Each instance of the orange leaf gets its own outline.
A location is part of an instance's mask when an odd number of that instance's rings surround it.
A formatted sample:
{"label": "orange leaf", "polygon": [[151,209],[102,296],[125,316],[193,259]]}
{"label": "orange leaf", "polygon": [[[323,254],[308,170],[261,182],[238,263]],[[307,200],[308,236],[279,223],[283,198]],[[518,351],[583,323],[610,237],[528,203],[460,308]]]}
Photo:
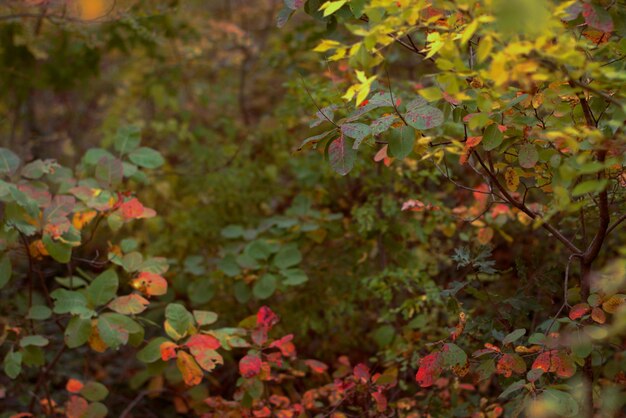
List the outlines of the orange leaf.
{"label": "orange leaf", "polygon": [[70,378],[67,383],[66,386],[66,390],[72,393],[78,393],[83,387],[83,383],[80,381],[76,379]]}
{"label": "orange leaf", "polygon": [[526,364],[520,356],[516,354],[510,354],[506,353],[499,360],[497,364],[497,373],[505,376],[506,377],[510,377],[513,372],[519,374],[526,372]]}
{"label": "orange leaf", "polygon": [[132,280],[131,285],[135,288],[148,295],[153,296],[164,295],[167,291],[167,287],[168,287],[166,279],[161,276],[160,275],[148,272],[141,272],[138,277]]}
{"label": "orange leaf", "polygon": [[79,396],[73,395],[66,404],[65,413],[67,418],[80,418],[87,412],[88,404],[87,400]]}
{"label": "orange leaf", "polygon": [[604,324],[606,321],[606,316],[604,312],[601,308],[596,307],[592,309],[591,318],[596,322],[600,324]]}
{"label": "orange leaf", "polygon": [[183,351],[179,351],[177,355],[177,359],[176,364],[183,377],[185,384],[189,386],[194,386],[198,384],[202,381],[203,373],[201,369],[191,355]]}
{"label": "orange leaf", "polygon": [[170,341],[166,341],[161,344],[160,347],[161,359],[165,361],[167,361],[173,358],[177,357],[176,350],[179,346]]}
{"label": "orange leaf", "polygon": [[591,309],[587,303],[581,303],[573,306],[570,311],[569,316],[570,320],[576,320],[582,317],[588,313],[589,313]]}
{"label": "orange leaf", "polygon": [[540,354],[535,360],[532,366],[532,369],[541,369],[545,372],[551,372],[556,373],[558,377],[568,378],[574,375],[576,368],[575,364],[573,361],[565,352],[557,350],[551,350]]}

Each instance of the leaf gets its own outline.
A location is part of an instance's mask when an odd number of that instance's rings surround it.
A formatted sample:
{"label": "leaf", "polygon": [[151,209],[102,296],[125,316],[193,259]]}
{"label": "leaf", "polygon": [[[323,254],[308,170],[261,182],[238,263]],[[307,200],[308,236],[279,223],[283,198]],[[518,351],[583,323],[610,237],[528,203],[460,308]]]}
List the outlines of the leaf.
{"label": "leaf", "polygon": [[603,310],[597,307],[596,307],[592,309],[591,317],[593,321],[600,324],[604,324],[606,321],[606,316]]}
{"label": "leaf", "polygon": [[273,264],[280,269],[285,269],[289,268],[298,264],[302,261],[302,257],[301,253],[298,248],[292,245],[282,247],[274,257]]}
{"label": "leaf", "polygon": [[199,326],[209,325],[214,323],[218,320],[218,316],[215,312],[196,310],[193,311],[193,316]]}
{"label": "leaf", "polygon": [[599,179],[595,180],[590,180],[584,181],[580,183],[575,186],[572,192],[572,196],[576,197],[584,195],[588,193],[598,193],[605,189],[608,183],[607,179]]}
{"label": "leaf", "polygon": [[369,126],[361,123],[344,123],[341,127],[341,131],[343,135],[354,139],[353,149],[358,149],[361,143],[371,132]]}
{"label": "leaf", "polygon": [[593,28],[597,29],[603,32],[611,32],[614,30],[614,26],[612,18],[608,11],[604,9],[601,5],[597,4],[587,3],[583,3],[582,9],[582,13],[586,24]]}
{"label": "leaf", "polygon": [[178,303],[171,303],[167,305],[165,312],[166,324],[174,330],[176,334],[171,337],[178,340],[186,335],[193,324],[193,316],[184,306]]}
{"label": "leaf", "polygon": [[123,126],[118,129],[115,136],[114,143],[114,148],[122,155],[130,152],[134,150],[139,146],[141,138],[141,128],[135,125],[129,125],[127,126]]}
{"label": "leaf", "polygon": [[591,309],[589,305],[585,303],[581,303],[574,305],[570,310],[569,314],[569,318],[572,320],[576,320],[580,318],[589,313]]}
{"label": "leaf", "polygon": [[124,255],[122,259],[122,266],[124,270],[131,273],[137,271],[141,266],[143,262],[143,256],[138,252],[134,251]]}
{"label": "leaf", "polygon": [[98,401],[104,400],[108,396],[109,392],[106,386],[98,382],[92,381],[86,383],[80,392],[80,394],[88,400],[93,402]]}
{"label": "leaf", "polygon": [[526,372],[526,364],[522,358],[519,355],[506,353],[498,360],[497,367],[497,373],[505,376],[506,377],[510,377],[513,372],[519,374]]}
{"label": "leaf", "polygon": [[88,402],[83,398],[73,394],[65,405],[65,412],[66,418],[83,418],[88,410]]}
{"label": "leaf", "polygon": [[131,285],[136,289],[144,293],[149,296],[157,296],[166,294],[168,286],[166,279],[161,276],[157,274],[144,271],[142,271],[137,278],[132,280]]}
{"label": "leaf", "polygon": [[49,319],[52,313],[51,309],[44,305],[33,305],[29,310],[27,316],[28,319],[40,320],[44,320]]}
{"label": "leaf", "polygon": [[309,137],[303,140],[298,148],[298,151],[301,151],[306,145],[311,144],[315,148],[316,144],[330,134],[335,132],[337,130],[333,129],[328,131],[327,131],[320,134]]}
{"label": "leaf", "polygon": [[214,350],[204,350],[194,354],[194,358],[200,367],[205,370],[209,372],[213,370],[218,365],[223,364],[223,358],[219,353]]}
{"label": "leaf", "polygon": [[328,366],[324,363],[320,361],[312,359],[308,359],[303,362],[315,373],[320,374],[324,373],[328,370]]}
{"label": "leaf", "polygon": [[613,314],[617,312],[621,306],[625,304],[626,300],[626,295],[617,294],[612,296],[608,299],[602,303],[602,308],[605,312]]}
{"label": "leaf", "polygon": [[179,351],[177,355],[177,359],[176,364],[183,377],[185,384],[189,386],[193,386],[197,385],[202,382],[203,373],[201,369],[191,355],[183,351]]}
{"label": "leaf", "polygon": [[370,125],[370,130],[373,135],[377,135],[382,133],[388,130],[394,122],[397,116],[393,115],[388,115],[377,119],[373,121]]}
{"label": "leaf", "polygon": [[401,159],[407,157],[412,152],[415,139],[415,130],[408,126],[403,126],[401,127],[392,129],[389,141],[389,151],[392,156]]}
{"label": "leaf", "polygon": [[411,107],[407,106],[407,111],[404,116],[407,124],[418,130],[426,130],[440,126],[444,121],[444,117],[443,112],[437,108],[427,105],[422,105],[420,106],[416,105]]}
{"label": "leaf", "polygon": [[329,161],[332,169],[340,175],[347,175],[352,169],[356,160],[356,153],[342,135],[330,143],[328,150],[329,154]]}
{"label": "leaf", "polygon": [[60,263],[66,264],[70,261],[71,257],[72,250],[71,246],[61,242],[54,241],[50,235],[44,234],[42,238],[43,243],[45,248],[52,258]]}
{"label": "leaf", "polygon": [[74,316],[69,321],[64,333],[64,340],[68,348],[77,348],[88,342],[89,339],[92,333],[91,319]]}
{"label": "leaf", "polygon": [[10,150],[6,148],[0,148],[0,174],[13,175],[17,170],[21,162],[20,158],[16,154]]}
{"label": "leaf", "polygon": [[72,378],[71,378],[67,381],[66,386],[66,390],[71,393],[78,393],[83,387],[83,383],[79,380]]}
{"label": "leaf", "polygon": [[484,360],[476,370],[478,377],[479,382],[488,379],[492,376],[496,369],[495,363],[493,359]]}
{"label": "leaf", "polygon": [[269,298],[275,292],[277,285],[277,281],[275,276],[271,274],[264,274],[254,285],[252,290],[253,294],[256,298],[261,300]]}
{"label": "leaf", "polygon": [[275,324],[279,322],[279,318],[270,308],[266,306],[262,306],[257,313],[257,320],[256,322],[258,327],[264,328],[268,330],[272,328]]}
{"label": "leaf", "polygon": [[152,363],[157,361],[161,359],[161,345],[169,340],[163,337],[157,337],[152,340],[142,349],[138,352],[136,357],[140,361],[144,363]]}
{"label": "leaf", "polygon": [[573,396],[568,393],[559,390],[548,388],[538,397],[539,401],[546,406],[549,411],[562,417],[569,417],[578,416],[579,410],[579,406]]}
{"label": "leaf", "polygon": [[259,374],[261,370],[262,363],[261,359],[257,356],[253,355],[246,355],[240,360],[239,365],[239,370],[241,375],[246,378],[251,378]]}
{"label": "leaf", "polygon": [[87,295],[90,301],[96,306],[104,305],[116,296],[119,284],[119,280],[115,271],[111,269],[105,271],[95,278],[87,288]]}
{"label": "leaf", "polygon": [[507,387],[498,397],[499,398],[504,398],[510,394],[517,391],[521,389],[525,386],[526,381],[523,379],[518,381],[517,381]]}
{"label": "leaf", "polygon": [[322,5],[319,10],[323,10],[324,11],[323,16],[326,17],[334,13],[347,3],[347,0],[337,0],[335,1],[328,1]]}
{"label": "leaf", "polygon": [[520,183],[519,176],[516,171],[512,168],[511,167],[507,167],[504,174],[505,179],[505,183],[509,191],[513,192],[517,191],[518,188]]}
{"label": "leaf", "polygon": [[184,345],[189,349],[192,355],[196,356],[207,350],[215,350],[221,347],[220,343],[218,339],[210,335],[202,334],[194,334],[186,341]]}
{"label": "leaf", "polygon": [[43,347],[47,345],[48,345],[49,341],[48,339],[40,335],[30,335],[24,337],[20,339],[20,346],[23,347],[34,346],[39,347]]}
{"label": "leaf", "polygon": [[517,340],[526,334],[526,330],[524,329],[517,329],[507,335],[502,341],[502,344],[505,345],[509,344]]}
{"label": "leaf", "polygon": [[9,351],[5,356],[3,365],[5,374],[11,379],[17,378],[21,372],[22,366],[22,353],[20,352]]}
{"label": "leaf", "polygon": [[576,369],[576,365],[569,355],[562,351],[558,350],[550,350],[540,354],[535,360],[532,366],[532,369],[541,369],[546,373],[551,372],[562,378],[568,378],[574,375]]}
{"label": "leaf", "polygon": [[121,314],[130,315],[138,314],[142,312],[146,309],[149,304],[149,301],[140,295],[134,293],[125,296],[117,297],[107,305],[112,310]]}
{"label": "leaf", "polygon": [[501,145],[504,139],[503,133],[499,130],[496,124],[492,124],[487,127],[483,135],[482,145],[485,150],[488,151],[495,149]]}
{"label": "leaf", "polygon": [[121,160],[105,156],[99,160],[95,170],[95,178],[104,186],[109,188],[117,185],[123,180],[123,166]]}
{"label": "leaf", "polygon": [[448,343],[443,346],[440,357],[441,357],[441,363],[443,367],[451,367],[462,366],[467,363],[467,356],[465,352],[459,347],[455,344],[451,343]]}
{"label": "leaf", "polygon": [[94,402],[88,405],[87,410],[85,414],[82,418],[104,418],[108,415],[108,410],[106,406],[99,402]]}
{"label": "leaf", "polygon": [[9,281],[11,277],[12,273],[12,268],[11,261],[7,253],[5,253],[0,260],[0,289],[2,289]]}
{"label": "leaf", "polygon": [[53,311],[58,314],[70,313],[75,314],[81,314],[87,312],[87,299],[84,294],[77,291],[72,291],[64,289],[57,289],[49,295],[55,300]]}
{"label": "leaf", "polygon": [[141,147],[132,151],[129,155],[130,161],[138,165],[138,166],[150,169],[155,169],[163,165],[165,161],[159,152],[150,148],[145,147]]}
{"label": "leaf", "polygon": [[99,316],[97,324],[99,335],[103,342],[109,347],[115,349],[128,342],[130,334],[140,333],[144,330],[141,326],[131,319],[125,316],[115,313],[106,313]]}
{"label": "leaf", "polygon": [[440,352],[436,351],[426,356],[421,359],[418,371],[416,375],[416,380],[421,387],[431,387],[442,372],[442,360],[440,354]]}
{"label": "leaf", "polygon": [[518,158],[520,166],[524,168],[531,168],[535,166],[538,160],[539,155],[535,146],[527,143],[521,146],[518,154]]}
{"label": "leaf", "polygon": [[303,270],[299,269],[288,269],[286,270],[281,270],[281,274],[282,274],[284,278],[283,283],[290,286],[297,286],[302,284],[308,281],[308,276]]}

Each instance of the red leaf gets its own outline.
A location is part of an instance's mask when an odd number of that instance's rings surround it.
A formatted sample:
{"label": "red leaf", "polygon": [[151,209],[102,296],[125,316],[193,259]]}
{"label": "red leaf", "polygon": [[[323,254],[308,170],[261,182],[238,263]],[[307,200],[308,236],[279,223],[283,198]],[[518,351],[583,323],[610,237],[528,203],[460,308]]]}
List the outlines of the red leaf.
{"label": "red leaf", "polygon": [[360,363],[354,367],[353,372],[355,378],[363,383],[367,383],[368,382],[370,377],[370,373],[369,369],[366,364]]}
{"label": "red leaf", "polygon": [[278,348],[284,356],[289,357],[295,357],[295,345],[291,342],[293,338],[293,333],[285,336],[280,339],[275,341],[270,344],[270,348]]}
{"label": "red leaf", "polygon": [[568,378],[574,375],[576,368],[575,364],[573,361],[565,352],[557,350],[551,350],[540,354],[535,360],[532,366],[532,369],[541,369],[545,372],[551,372],[556,373],[558,377]]}
{"label": "red leaf", "polygon": [[499,360],[497,364],[497,373],[505,376],[506,377],[510,377],[513,372],[520,374],[526,372],[526,364],[520,356],[516,354],[510,354],[506,353]]}
{"label": "red leaf", "polygon": [[378,412],[384,412],[387,408],[387,400],[385,396],[380,389],[378,391],[370,393],[376,402]]}
{"label": "red leaf", "polygon": [[326,364],[319,361],[317,360],[309,359],[304,361],[305,364],[315,373],[321,374],[325,372],[329,368]]}
{"label": "red leaf", "polygon": [[170,341],[166,341],[161,344],[160,347],[161,359],[165,361],[167,361],[171,359],[176,357],[176,350],[179,346]]}
{"label": "red leaf", "polygon": [[167,291],[167,287],[168,287],[166,279],[161,276],[160,275],[148,272],[141,272],[137,278],[133,279],[131,285],[135,288],[148,295],[153,296],[164,295]]}
{"label": "red leaf", "polygon": [[417,212],[420,212],[424,210],[439,210],[439,206],[434,206],[430,204],[425,204],[419,200],[413,199],[409,199],[403,203],[401,210],[404,211],[409,210]]}
{"label": "red leaf", "polygon": [[589,305],[586,303],[581,303],[573,306],[570,311],[569,316],[570,320],[576,320],[582,317],[588,313],[589,313],[591,309]]}
{"label": "red leaf", "polygon": [[200,334],[195,334],[190,337],[185,344],[189,349],[191,353],[196,356],[203,352],[207,350],[214,350],[220,347],[220,343],[218,339],[210,335]]}
{"label": "red leaf", "polygon": [[257,326],[265,328],[269,330],[279,321],[279,317],[267,306],[262,306],[259,310],[257,314]]}
{"label": "red leaf", "polygon": [[239,365],[239,370],[241,375],[246,378],[250,378],[255,376],[259,374],[261,370],[262,365],[262,361],[258,356],[250,355],[246,355],[240,360]]}
{"label": "red leaf", "polygon": [[427,387],[432,386],[437,378],[438,378],[442,371],[442,367],[440,355],[440,352],[434,352],[420,359],[420,365],[418,371],[416,375],[416,380],[421,387]]}
{"label": "red leaf", "polygon": [[78,393],[83,387],[83,383],[80,381],[76,379],[70,378],[67,383],[66,386],[66,390],[69,392],[74,393]]}
{"label": "red leaf", "polygon": [[610,14],[603,8],[599,5],[596,5],[588,3],[583,3],[582,13],[586,23],[591,27],[599,30],[605,32],[611,32],[614,30],[614,26],[613,21]]}
{"label": "red leaf", "polygon": [[73,395],[66,404],[65,413],[67,418],[81,418],[87,411],[88,406],[88,402],[83,398],[79,396]]}

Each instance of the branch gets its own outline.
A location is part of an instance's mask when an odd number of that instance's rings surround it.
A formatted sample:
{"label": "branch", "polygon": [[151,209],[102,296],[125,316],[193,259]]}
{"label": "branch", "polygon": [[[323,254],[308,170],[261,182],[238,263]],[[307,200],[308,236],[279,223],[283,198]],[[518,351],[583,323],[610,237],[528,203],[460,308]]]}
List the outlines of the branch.
{"label": "branch", "polygon": [[[480,164],[483,168],[507,201],[530,217],[533,220],[540,218],[526,206],[515,199],[510,194],[497,178],[487,167],[481,158],[478,152],[473,152]],[[579,248],[554,227],[546,222],[541,222],[541,226],[552,234],[575,254],[581,254],[582,252]]]}
{"label": "branch", "polygon": [[626,220],[626,213],[619,218],[608,228],[606,233],[607,235],[615,229],[621,223]]}

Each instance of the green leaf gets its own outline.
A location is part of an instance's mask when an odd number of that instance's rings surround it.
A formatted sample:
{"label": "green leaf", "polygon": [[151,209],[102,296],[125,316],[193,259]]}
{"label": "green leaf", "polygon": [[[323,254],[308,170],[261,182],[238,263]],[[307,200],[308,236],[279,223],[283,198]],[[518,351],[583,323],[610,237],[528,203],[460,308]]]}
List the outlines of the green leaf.
{"label": "green leaf", "polygon": [[9,281],[11,277],[12,273],[12,267],[10,259],[6,253],[5,253],[0,260],[0,289],[2,289]]}
{"label": "green leaf", "polygon": [[95,171],[95,177],[100,183],[106,187],[110,187],[118,185],[123,180],[123,166],[121,161],[114,157],[102,157],[98,162]]}
{"label": "green leaf", "polygon": [[351,146],[350,142],[342,135],[330,143],[328,147],[329,161],[331,168],[340,175],[347,175],[352,169],[356,160],[356,152]]}
{"label": "green leaf", "polygon": [[406,123],[417,130],[424,130],[434,128],[440,126],[444,121],[444,116],[440,109],[427,105],[421,105],[418,103],[407,107],[408,109],[404,116]]}
{"label": "green leaf", "polygon": [[157,361],[161,359],[160,347],[162,343],[169,341],[169,340],[163,337],[157,337],[151,341],[142,349],[137,353],[137,359],[144,363],[152,363]]}
{"label": "green leaf", "polygon": [[247,303],[250,299],[252,295],[251,291],[248,285],[244,281],[240,280],[234,283],[233,287],[233,291],[234,295],[238,302],[242,304]]}
{"label": "green leaf", "polygon": [[346,136],[354,139],[353,149],[358,149],[361,143],[370,133],[370,126],[360,123],[344,123],[341,127],[341,132]]}
{"label": "green leaf", "polygon": [[88,405],[86,412],[81,418],[105,418],[108,413],[107,407],[103,404],[99,402],[93,402]]}
{"label": "green leaf", "polygon": [[69,313],[80,315],[85,313],[89,310],[87,307],[87,299],[83,293],[76,291],[72,291],[65,289],[57,289],[49,295],[55,300],[55,305],[53,309],[54,313],[60,314]]}
{"label": "green leaf", "polygon": [[141,138],[141,130],[138,126],[134,125],[127,125],[119,128],[116,133],[114,143],[114,148],[122,155],[123,155],[136,149],[139,145]]}
{"label": "green leaf", "polygon": [[606,179],[599,179],[595,180],[588,180],[580,183],[575,186],[572,192],[572,196],[576,197],[584,195],[588,193],[598,193],[602,191],[607,186],[608,182]]}
{"label": "green leaf", "polygon": [[221,230],[221,234],[224,238],[233,239],[243,237],[243,236],[245,232],[243,227],[239,225],[228,225],[228,226],[224,228]]}
{"label": "green leaf", "polygon": [[275,276],[270,274],[264,274],[255,284],[252,291],[255,298],[262,300],[270,297],[276,291],[277,281]]}
{"label": "green leaf", "polygon": [[578,416],[579,410],[579,405],[572,395],[562,391],[550,388],[548,388],[539,396],[539,400],[543,402],[548,409],[555,414],[562,417],[567,417]]}
{"label": "green leaf", "polygon": [[467,362],[467,354],[459,347],[455,344],[451,343],[446,343],[441,352],[441,357],[443,361],[443,366],[447,367],[464,366]]}
{"label": "green leaf", "polygon": [[521,146],[518,154],[518,158],[520,166],[524,168],[531,168],[535,166],[539,158],[537,150],[535,146],[527,143]]}
{"label": "green leaf", "polygon": [[87,318],[82,318],[74,315],[69,321],[64,334],[64,338],[66,345],[70,348],[75,348],[83,345],[88,341],[92,331],[91,320]]}
{"label": "green leaf", "polygon": [[267,260],[272,253],[272,249],[270,245],[264,240],[256,240],[249,243],[244,250],[245,254],[255,259],[260,260]]}
{"label": "green leaf", "polygon": [[296,265],[300,263],[302,259],[301,252],[294,246],[291,245],[281,248],[275,256],[273,262],[274,265],[280,269],[283,270]]}
{"label": "green leaf", "polygon": [[181,304],[175,303],[170,303],[166,308],[165,313],[165,317],[169,325],[176,333],[179,338],[178,339],[184,337],[187,333],[189,329],[193,324],[193,317],[191,313]]}
{"label": "green leaf", "polygon": [[83,387],[79,393],[88,400],[93,402],[98,401],[104,400],[108,395],[109,391],[106,386],[98,382],[92,381],[88,381]]}
{"label": "green leaf", "polygon": [[29,335],[31,336],[26,336],[21,339],[20,342],[20,346],[23,347],[34,346],[39,347],[43,347],[47,345],[48,345],[49,341],[48,339],[40,335]]}
{"label": "green leaf", "polygon": [[521,389],[525,386],[526,382],[524,379],[515,382],[507,387],[498,397],[499,398],[504,398],[510,394]]}
{"label": "green leaf", "polygon": [[526,331],[525,329],[517,329],[512,332],[505,336],[505,337],[502,341],[503,345],[506,345],[511,343],[515,341],[525,335]]}
{"label": "green leaf", "polygon": [[28,319],[39,320],[44,320],[49,319],[52,313],[51,309],[46,306],[42,305],[33,305],[29,310],[27,316]]}
{"label": "green leaf", "polygon": [[5,148],[0,148],[0,174],[5,174],[12,175],[15,173],[21,162],[20,158],[16,154],[10,150]]}
{"label": "green leaf", "polygon": [[308,281],[308,276],[303,270],[299,269],[289,269],[285,270],[281,270],[281,273],[284,277],[283,284],[291,286],[295,286],[300,285]]}
{"label": "green leaf", "polygon": [[70,245],[60,242],[54,241],[50,235],[44,234],[42,238],[42,241],[46,249],[52,258],[57,261],[61,263],[66,264],[70,261],[72,252],[72,248]]}
{"label": "green leaf", "polygon": [[139,270],[143,263],[143,255],[138,252],[134,251],[124,255],[122,259],[122,266],[126,272],[135,272]]}
{"label": "green leaf", "polygon": [[193,316],[199,326],[209,325],[217,322],[218,316],[215,312],[198,310],[193,310]]}
{"label": "green leaf", "polygon": [[403,126],[401,127],[392,129],[389,141],[389,150],[392,156],[401,159],[405,158],[412,152],[415,140],[415,130],[408,126]]}
{"label": "green leaf", "polygon": [[127,343],[129,339],[129,335],[143,332],[143,328],[129,317],[114,313],[107,313],[99,316],[97,324],[99,333],[102,340],[110,347],[114,349],[118,348],[119,346]]}
{"label": "green leaf", "polygon": [[14,379],[21,373],[22,359],[22,353],[18,352],[9,351],[4,359],[4,372],[9,378]]}
{"label": "green leaf", "polygon": [[119,284],[119,280],[115,271],[111,269],[105,271],[95,278],[92,283],[88,286],[87,291],[88,298],[92,302],[94,306],[100,306],[106,304],[116,296]]}
{"label": "green leaf", "polygon": [[130,161],[138,165],[138,166],[150,169],[154,169],[159,167],[163,165],[165,161],[159,152],[153,149],[145,147],[141,147],[134,150],[129,154]]}
{"label": "green leaf", "polygon": [[498,128],[496,124],[491,124],[486,128],[484,133],[482,143],[481,141],[483,147],[486,151],[490,151],[497,148],[502,144],[504,137],[502,133]]}
{"label": "green leaf", "polygon": [[222,259],[217,263],[217,267],[225,274],[230,277],[234,277],[240,274],[241,270],[239,266],[236,261],[235,257],[233,255],[229,254]]}

